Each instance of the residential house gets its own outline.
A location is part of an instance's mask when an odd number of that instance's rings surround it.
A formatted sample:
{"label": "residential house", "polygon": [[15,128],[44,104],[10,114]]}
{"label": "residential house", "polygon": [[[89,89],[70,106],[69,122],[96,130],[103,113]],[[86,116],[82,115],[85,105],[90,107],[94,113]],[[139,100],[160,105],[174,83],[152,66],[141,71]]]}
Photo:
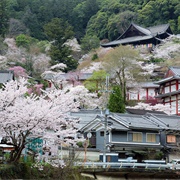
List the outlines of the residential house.
{"label": "residential house", "polygon": [[156,82],[155,82],[158,86],[159,84],[158,94],[155,96],[158,100],[159,101],[166,105],[170,105],[171,109],[171,114],[173,114],[180,115],[180,67],[170,67],[165,76],[165,78]]}
{"label": "residential house", "polygon": [[100,45],[103,47],[115,47],[121,45],[127,45],[129,44],[135,46],[133,47],[139,46],[146,47],[151,50],[155,45],[159,44],[166,38],[173,34],[169,24],[164,24],[151,27],[145,28],[141,26],[131,23],[130,25],[124,33],[114,41],[103,44]]}
{"label": "residential house", "polygon": [[[140,162],[144,159],[166,158],[167,160],[171,159],[177,155],[175,152],[178,152],[179,148],[180,136],[180,118],[177,116],[169,116],[165,114],[157,114],[147,113],[143,115],[110,113],[108,116],[104,116],[101,114],[97,115],[94,119],[79,129],[82,134],[84,134],[85,138],[88,138],[87,134],[91,132],[91,138],[89,138],[90,146],[101,151],[102,154],[106,145],[106,153],[117,153],[119,158],[126,158],[130,156]],[[107,141],[104,144],[104,138]],[[106,131],[106,137],[104,135]]]}

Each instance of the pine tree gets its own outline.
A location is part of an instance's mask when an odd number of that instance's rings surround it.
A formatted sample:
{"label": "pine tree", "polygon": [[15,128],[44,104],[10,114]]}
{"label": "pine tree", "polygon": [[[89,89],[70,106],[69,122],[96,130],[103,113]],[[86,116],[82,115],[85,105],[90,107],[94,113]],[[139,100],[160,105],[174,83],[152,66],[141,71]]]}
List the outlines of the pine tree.
{"label": "pine tree", "polygon": [[125,111],[125,105],[122,95],[121,90],[119,86],[114,86],[113,89],[113,93],[111,94],[110,95],[108,106],[109,110],[112,112],[120,113],[124,113]]}

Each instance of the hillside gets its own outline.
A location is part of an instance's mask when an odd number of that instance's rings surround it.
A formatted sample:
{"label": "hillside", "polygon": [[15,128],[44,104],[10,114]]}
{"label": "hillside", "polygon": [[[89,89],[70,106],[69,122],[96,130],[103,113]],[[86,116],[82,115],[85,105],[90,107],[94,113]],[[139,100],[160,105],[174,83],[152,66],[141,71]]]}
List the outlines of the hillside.
{"label": "hillside", "polygon": [[[168,66],[180,66],[180,36],[176,35],[178,36],[172,36],[167,39],[161,44],[157,46],[156,47],[151,53],[141,48],[138,48],[139,53],[141,58],[141,60],[139,63],[144,71],[146,72],[155,78],[159,74],[163,73],[167,70]],[[102,68],[101,63],[108,52],[110,52],[112,48],[100,48],[86,55],[81,59],[80,64],[78,68],[79,69],[84,72],[91,72],[91,73],[95,70],[100,69]],[[92,58],[95,53],[97,53],[98,57],[98,59],[92,62]]]}
{"label": "hillside", "polygon": [[[167,70],[168,66],[180,66],[179,54],[180,54],[180,36],[172,36],[167,39],[161,44],[156,47],[152,53],[150,53],[139,48],[139,52],[141,59],[139,63],[144,71],[152,76],[156,76],[161,73]],[[28,60],[32,61],[34,71],[40,71],[38,72],[43,73],[50,70],[50,58],[47,52],[45,53],[31,54],[26,52],[25,49],[17,47],[14,38],[6,38],[4,42],[7,44],[8,48],[6,54],[0,57],[0,69],[7,69],[15,63],[17,62],[24,63]],[[102,63],[104,58],[113,48],[103,48],[101,47],[89,53],[84,55],[79,58],[79,65],[77,69],[82,72],[91,73],[96,70],[100,70],[102,67],[101,63]],[[69,44],[72,48],[75,54],[81,51],[77,41],[74,40],[69,42]],[[92,60],[93,54],[97,54],[98,59]]]}

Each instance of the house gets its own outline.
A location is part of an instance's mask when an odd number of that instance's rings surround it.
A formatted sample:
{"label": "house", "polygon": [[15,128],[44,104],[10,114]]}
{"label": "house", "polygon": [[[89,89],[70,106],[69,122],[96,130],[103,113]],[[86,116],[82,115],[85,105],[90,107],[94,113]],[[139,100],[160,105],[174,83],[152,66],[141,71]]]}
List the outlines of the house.
{"label": "house", "polygon": [[169,24],[164,24],[151,27],[145,28],[141,26],[131,23],[130,25],[124,33],[114,41],[103,44],[100,45],[103,47],[115,47],[121,45],[127,45],[129,44],[135,46],[135,47],[141,45],[142,47],[145,46],[150,49],[152,49],[155,45],[159,44],[166,38],[173,34]]}
{"label": "house", "polygon": [[7,82],[11,80],[14,80],[14,75],[13,71],[7,70],[1,70],[0,73],[0,84],[6,83]]}
{"label": "house", "polygon": [[[123,158],[132,157],[138,161],[138,162],[142,162],[143,159],[148,159],[165,158],[168,160],[174,158],[177,154],[173,152],[179,151],[180,139],[180,125],[179,127],[180,118],[177,116],[169,116],[165,114],[157,114],[147,113],[143,115],[127,114],[111,113],[107,116],[97,115],[94,119],[78,130],[88,139],[87,133],[91,133],[91,137],[89,139],[91,146],[96,149],[101,150],[101,153],[104,152],[104,146],[106,146],[106,153],[118,154],[118,158]],[[106,144],[103,143],[106,138]],[[106,131],[106,137],[104,135]]]}
{"label": "house", "polygon": [[158,85],[159,85],[158,93],[155,97],[164,104],[166,105],[170,105],[171,109],[171,114],[173,114],[180,115],[180,67],[170,67],[165,76],[165,78],[156,82],[154,82]]}

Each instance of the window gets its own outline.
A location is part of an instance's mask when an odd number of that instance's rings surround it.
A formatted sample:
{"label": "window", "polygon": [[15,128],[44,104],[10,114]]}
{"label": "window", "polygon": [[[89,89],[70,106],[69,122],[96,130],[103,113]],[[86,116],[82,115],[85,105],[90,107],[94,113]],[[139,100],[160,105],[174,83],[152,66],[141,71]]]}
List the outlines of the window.
{"label": "window", "polygon": [[146,139],[147,137],[146,141],[149,142],[156,142],[156,134],[152,134],[148,133]]}
{"label": "window", "polygon": [[174,135],[167,135],[167,143],[176,143],[176,136]]}
{"label": "window", "polygon": [[104,131],[101,131],[100,134],[100,136],[104,136]]}
{"label": "window", "polygon": [[133,133],[133,141],[138,142],[142,142],[142,133]]}

